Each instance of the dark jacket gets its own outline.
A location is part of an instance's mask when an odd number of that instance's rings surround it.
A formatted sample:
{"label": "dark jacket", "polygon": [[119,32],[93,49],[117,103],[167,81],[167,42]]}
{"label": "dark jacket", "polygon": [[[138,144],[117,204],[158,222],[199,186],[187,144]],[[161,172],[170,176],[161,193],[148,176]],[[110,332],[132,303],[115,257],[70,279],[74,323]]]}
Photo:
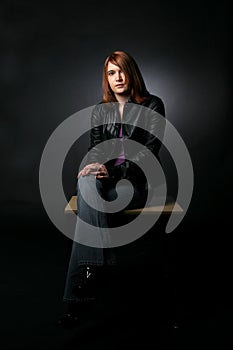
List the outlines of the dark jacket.
{"label": "dark jacket", "polygon": [[[161,98],[149,94],[149,98],[141,104],[129,101],[124,106],[122,122],[122,137],[126,162],[124,165],[114,166],[115,159],[120,153],[120,148],[119,135],[121,123],[120,114],[118,108],[118,103],[99,103],[93,108],[91,122],[90,145],[89,150],[91,150],[89,157],[89,163],[95,162],[104,163],[112,180],[117,180],[125,178],[133,182],[142,184],[146,181],[143,174],[143,165],[148,157],[148,152],[152,152],[155,157],[160,161],[158,154],[160,149],[165,127],[165,109]],[[126,140],[133,140],[145,146],[141,151],[132,146],[127,144]],[[111,139],[111,143],[104,144],[103,142]]]}

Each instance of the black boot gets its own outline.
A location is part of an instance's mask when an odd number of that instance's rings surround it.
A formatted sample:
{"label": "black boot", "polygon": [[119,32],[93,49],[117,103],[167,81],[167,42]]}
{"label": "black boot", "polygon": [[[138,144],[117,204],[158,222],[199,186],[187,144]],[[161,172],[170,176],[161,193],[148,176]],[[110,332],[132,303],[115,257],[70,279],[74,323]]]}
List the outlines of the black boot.
{"label": "black boot", "polygon": [[68,313],[64,313],[57,321],[57,326],[58,326],[64,329],[71,329],[79,325],[80,320],[78,315],[74,314],[70,312],[66,312]]}
{"label": "black boot", "polygon": [[63,314],[57,321],[56,325],[64,329],[72,329],[82,324],[83,323],[85,318],[90,311],[90,307],[89,303],[86,303],[81,302],[77,303],[65,303],[64,306],[64,310]]}
{"label": "black boot", "polygon": [[58,318],[57,325],[65,329],[71,329],[77,326],[82,323],[85,317],[90,314],[91,308],[92,310],[93,302],[97,300],[98,287],[98,283],[100,280],[101,273],[100,272],[102,266],[98,267],[94,266],[80,266],[79,276],[79,280],[77,284],[74,288],[74,293],[80,301],[72,303],[64,303],[64,311],[62,317]]}

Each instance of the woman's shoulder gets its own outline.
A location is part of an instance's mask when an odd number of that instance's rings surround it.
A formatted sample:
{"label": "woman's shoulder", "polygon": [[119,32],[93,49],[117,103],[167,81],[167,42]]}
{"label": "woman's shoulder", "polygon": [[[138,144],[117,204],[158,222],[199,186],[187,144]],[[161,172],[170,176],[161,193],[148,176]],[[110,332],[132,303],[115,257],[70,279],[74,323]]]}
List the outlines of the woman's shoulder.
{"label": "woman's shoulder", "polygon": [[158,96],[153,94],[149,94],[148,97],[143,103],[144,106],[149,108],[159,113],[164,116],[165,116],[165,106],[163,101],[161,97]]}
{"label": "woman's shoulder", "polygon": [[145,105],[151,105],[160,104],[164,104],[162,98],[157,95],[153,94],[150,93],[145,101]]}
{"label": "woman's shoulder", "polygon": [[102,119],[111,113],[116,109],[116,103],[110,102],[106,103],[102,101],[100,101],[94,105],[92,111],[92,117],[96,119],[96,118],[100,118]]}

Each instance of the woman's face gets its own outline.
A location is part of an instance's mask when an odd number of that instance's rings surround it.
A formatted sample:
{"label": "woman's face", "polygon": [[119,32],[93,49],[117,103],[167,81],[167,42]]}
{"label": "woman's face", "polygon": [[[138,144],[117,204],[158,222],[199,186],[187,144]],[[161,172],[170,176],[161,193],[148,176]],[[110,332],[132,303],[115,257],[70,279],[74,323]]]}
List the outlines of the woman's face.
{"label": "woman's face", "polygon": [[109,62],[107,66],[107,72],[108,80],[110,87],[115,95],[120,95],[124,94],[124,95],[129,93],[129,85],[128,80],[126,77],[126,76],[119,67],[110,62]]}

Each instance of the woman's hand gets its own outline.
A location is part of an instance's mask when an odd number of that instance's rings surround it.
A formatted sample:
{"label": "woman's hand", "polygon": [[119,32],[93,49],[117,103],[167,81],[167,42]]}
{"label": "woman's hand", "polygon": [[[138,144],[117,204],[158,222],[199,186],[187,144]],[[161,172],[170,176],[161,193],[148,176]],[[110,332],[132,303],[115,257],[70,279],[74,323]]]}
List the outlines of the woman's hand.
{"label": "woman's hand", "polygon": [[108,172],[105,166],[105,165],[98,163],[93,163],[84,167],[78,174],[77,178],[79,179],[82,176],[93,175],[97,176],[95,177],[99,179],[105,178],[108,178],[109,176]]}

